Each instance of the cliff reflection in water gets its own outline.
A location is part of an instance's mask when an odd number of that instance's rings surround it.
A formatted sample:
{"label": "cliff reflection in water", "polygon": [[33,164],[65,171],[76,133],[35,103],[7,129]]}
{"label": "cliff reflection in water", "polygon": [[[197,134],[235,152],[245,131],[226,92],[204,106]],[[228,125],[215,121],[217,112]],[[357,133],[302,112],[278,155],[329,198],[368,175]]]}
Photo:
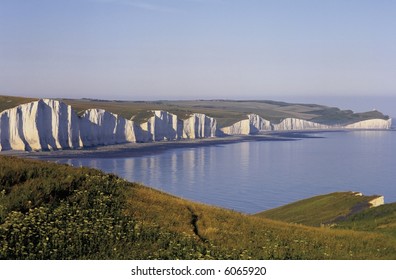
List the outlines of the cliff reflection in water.
{"label": "cliff reflection in water", "polygon": [[396,145],[396,133],[392,131],[361,131],[357,132],[336,132],[319,134],[325,138],[305,138],[297,141],[249,142],[181,149],[171,149],[159,154],[138,157],[107,159],[72,159],[63,161],[71,164],[89,166],[120,175],[130,181],[136,181],[169,193],[182,197],[243,212],[252,213],[271,208],[311,196],[338,191],[358,191],[367,195],[374,194],[384,195],[386,202],[396,201],[396,190],[392,187],[396,181]]}

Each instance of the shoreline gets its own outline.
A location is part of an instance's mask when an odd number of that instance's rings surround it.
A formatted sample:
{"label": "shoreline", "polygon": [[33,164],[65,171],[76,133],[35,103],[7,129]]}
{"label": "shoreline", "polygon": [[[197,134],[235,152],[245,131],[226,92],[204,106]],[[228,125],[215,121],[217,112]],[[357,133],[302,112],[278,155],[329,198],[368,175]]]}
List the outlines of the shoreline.
{"label": "shoreline", "polygon": [[63,149],[47,151],[5,151],[0,153],[2,155],[36,159],[53,159],[76,158],[108,158],[137,157],[158,154],[171,149],[190,148],[197,148],[205,146],[215,146],[235,143],[257,141],[295,141],[304,138],[311,138],[311,136],[305,136],[300,133],[285,133],[282,135],[274,135],[270,134],[262,135],[247,135],[219,137],[212,138],[192,139],[186,139],[167,141],[166,140],[162,141],[143,143],[125,143],[110,145],[90,147],[75,149]]}
{"label": "shoreline", "polygon": [[[92,147],[76,149],[48,151],[35,151],[31,152],[19,151],[14,151],[0,152],[0,155],[50,162],[57,164],[71,164],[66,162],[69,159],[94,160],[115,160],[125,158],[153,157],[160,156],[161,154],[173,149],[191,149],[203,147],[216,146],[221,147],[228,144],[234,144],[248,142],[282,142],[297,141],[307,139],[324,139],[329,137],[325,133],[340,133],[340,135],[345,133],[356,132],[356,130],[307,130],[305,131],[286,131],[274,132],[257,135],[249,135],[229,136],[212,138],[196,139],[184,139],[173,141],[164,141],[144,143],[126,143],[113,145]],[[180,198],[197,201],[201,203],[233,210],[244,213],[255,213],[244,210],[236,210],[230,207],[211,202],[207,202],[186,197],[182,195],[173,193],[172,191],[160,188],[155,184],[151,184],[141,183],[150,188],[155,189]],[[375,130],[376,132],[387,131],[396,132],[396,130]],[[97,167],[88,167],[100,170],[106,173],[110,171],[105,171]],[[386,202],[386,204],[393,203],[394,199]],[[359,130],[360,132],[373,131],[373,130]],[[136,180],[126,179],[130,182],[134,182]],[[74,165],[80,167],[84,165]],[[344,189],[339,191],[345,191]]]}
{"label": "shoreline", "polygon": [[72,158],[110,158],[137,157],[158,154],[171,149],[190,148],[197,148],[205,146],[214,146],[244,142],[261,141],[297,141],[306,138],[326,138],[323,136],[315,136],[310,134],[341,132],[349,132],[357,130],[317,130],[275,131],[253,135],[239,135],[194,139],[166,140],[154,142],[140,143],[133,142],[98,146],[73,149],[64,149],[45,151],[17,151],[13,150],[0,152],[0,155],[45,160]]}

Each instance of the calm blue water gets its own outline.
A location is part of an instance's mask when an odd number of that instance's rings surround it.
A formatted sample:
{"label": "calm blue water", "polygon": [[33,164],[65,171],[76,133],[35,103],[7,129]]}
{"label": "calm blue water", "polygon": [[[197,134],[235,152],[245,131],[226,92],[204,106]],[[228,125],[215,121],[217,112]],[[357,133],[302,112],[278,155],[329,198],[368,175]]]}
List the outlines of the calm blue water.
{"label": "calm blue water", "polygon": [[306,138],[296,141],[245,142],[218,146],[204,146],[196,148],[171,149],[159,154],[139,157],[95,159],[69,159],[61,161],[69,164],[93,167],[108,172],[115,173],[130,181],[136,181],[163,191],[185,198],[248,213],[254,213],[315,195],[338,191],[358,191],[368,195],[375,194],[385,195],[385,202],[396,202],[396,131],[361,131],[359,132],[333,132],[314,134],[325,138]]}

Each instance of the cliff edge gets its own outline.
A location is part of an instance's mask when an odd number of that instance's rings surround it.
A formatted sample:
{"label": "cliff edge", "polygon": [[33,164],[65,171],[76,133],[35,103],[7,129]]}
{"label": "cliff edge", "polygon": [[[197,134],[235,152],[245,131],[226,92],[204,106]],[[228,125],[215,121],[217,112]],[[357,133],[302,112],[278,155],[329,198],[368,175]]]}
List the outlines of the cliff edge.
{"label": "cliff edge", "polygon": [[183,139],[192,139],[216,137],[218,135],[250,135],[270,131],[309,130],[350,129],[390,129],[392,125],[391,119],[370,119],[346,125],[327,125],[296,118],[286,118],[277,123],[273,123],[256,114],[247,114],[246,118],[226,127],[218,128],[216,119],[201,113],[193,113],[181,120],[177,115],[163,110],[152,110],[153,115],[144,122],[139,124],[103,109],[86,109],[79,117],[71,106],[57,100],[47,99],[40,100],[24,104],[0,112],[0,151],[11,150],[45,150],[68,149],[133,142],[169,141]]}

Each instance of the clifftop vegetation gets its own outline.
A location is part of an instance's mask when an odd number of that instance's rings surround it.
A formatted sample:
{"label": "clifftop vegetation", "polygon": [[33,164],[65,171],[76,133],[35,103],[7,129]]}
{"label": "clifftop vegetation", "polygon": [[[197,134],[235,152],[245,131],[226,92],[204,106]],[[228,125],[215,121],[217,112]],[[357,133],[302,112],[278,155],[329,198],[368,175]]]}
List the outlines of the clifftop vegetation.
{"label": "clifftop vegetation", "polygon": [[339,192],[329,194],[317,196],[302,200],[256,214],[256,216],[292,223],[302,224],[312,226],[321,226],[332,225],[346,219],[355,214],[371,207],[370,202],[380,196],[364,196],[360,193],[348,192]]}

